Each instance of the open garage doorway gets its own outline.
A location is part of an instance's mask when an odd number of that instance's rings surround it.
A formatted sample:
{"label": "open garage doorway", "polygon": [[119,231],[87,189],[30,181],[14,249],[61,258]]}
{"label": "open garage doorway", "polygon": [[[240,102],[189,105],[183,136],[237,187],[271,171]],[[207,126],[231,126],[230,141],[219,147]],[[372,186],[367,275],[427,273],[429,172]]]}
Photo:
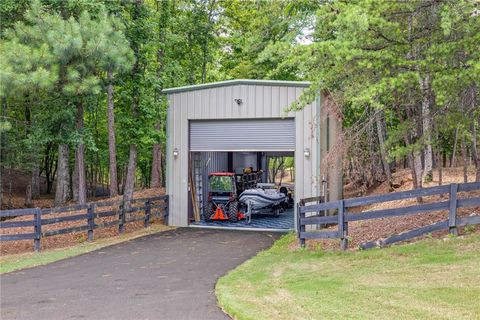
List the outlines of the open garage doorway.
{"label": "open garage doorway", "polygon": [[189,197],[189,217],[190,225],[196,227],[265,230],[289,231],[294,229],[295,178],[294,151],[216,151],[200,152],[191,151],[190,156],[191,184],[195,190],[190,190]]}

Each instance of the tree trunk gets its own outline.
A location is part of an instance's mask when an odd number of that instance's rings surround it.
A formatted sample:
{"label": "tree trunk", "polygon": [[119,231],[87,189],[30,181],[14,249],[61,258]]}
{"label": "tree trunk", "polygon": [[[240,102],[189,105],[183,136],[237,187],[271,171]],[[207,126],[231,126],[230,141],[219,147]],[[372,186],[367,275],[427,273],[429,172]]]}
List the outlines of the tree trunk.
{"label": "tree trunk", "polygon": [[382,122],[384,119],[384,114],[383,110],[378,110],[380,111],[376,113],[375,118],[376,122],[377,132],[380,148],[383,167],[387,178],[388,186],[389,184],[389,189],[392,190],[392,178],[391,169],[388,160],[387,154],[385,148],[385,136],[383,130],[384,127]]}
{"label": "tree trunk", "polygon": [[[435,165],[437,166],[438,172],[438,184],[440,187],[443,183],[443,170],[442,166],[444,162],[442,160],[442,149],[441,147],[437,142],[435,150]],[[436,140],[438,141],[440,140],[440,136],[437,125],[434,125],[434,129]]]}
{"label": "tree trunk", "polygon": [[[3,190],[4,180],[5,164],[7,157],[6,152],[4,151],[7,145],[7,133],[2,130],[0,130],[0,210],[2,209],[3,205]],[[5,96],[1,96],[1,100],[2,116],[6,118],[7,116],[7,100]]]}
{"label": "tree trunk", "polygon": [[476,176],[475,180],[476,182],[480,182],[480,161],[477,149],[477,145],[476,132],[475,124],[473,124],[474,120],[472,122],[472,155],[474,162],[476,170]]}
{"label": "tree trunk", "polygon": [[454,137],[454,141],[452,154],[451,158],[450,167],[455,167],[456,163],[456,151],[458,140],[458,134],[459,128],[458,125],[455,129]]}
{"label": "tree trunk", "polygon": [[[159,7],[159,2],[157,2],[157,12],[160,13],[160,17],[158,25],[158,35],[159,47],[157,50],[157,71],[156,69],[157,78],[160,82],[157,88],[156,95],[156,101],[159,108],[162,108],[162,99],[163,95],[162,93],[163,87],[162,76],[164,69],[165,43],[166,29],[169,17],[168,8],[168,4],[163,4],[162,8]],[[157,141],[152,148],[152,161],[150,187],[159,187],[163,185],[163,175],[162,154],[161,141]],[[155,125],[155,129],[159,132],[164,129],[161,123],[161,114],[159,114],[158,119]]]}
{"label": "tree trunk", "polygon": [[49,178],[49,180],[47,180],[47,194],[51,194],[52,192],[54,181],[56,173],[57,167],[57,161],[53,161],[53,159],[52,158],[51,165],[51,174]]}
{"label": "tree trunk", "polygon": [[2,210],[3,204],[3,186],[4,172],[4,168],[3,164],[4,163],[0,164],[0,210]]}
{"label": "tree trunk", "polygon": [[208,39],[206,35],[205,34],[205,39],[203,44],[202,45],[202,68],[201,79],[201,83],[205,83],[206,81],[207,71],[208,53]]}
{"label": "tree trunk", "polygon": [[[132,104],[131,109],[133,118],[138,118],[138,111],[137,109],[139,105],[140,99],[139,77],[141,76],[139,43],[133,40],[132,47],[134,53],[135,61],[133,66],[131,75],[132,79]],[[133,197],[135,182],[135,176],[137,160],[137,146],[131,142],[129,150],[129,158],[127,170],[127,176],[124,185],[124,200],[131,200]],[[142,0],[135,0],[135,8],[132,21],[138,24],[142,4]]]}
{"label": "tree trunk", "polygon": [[209,35],[212,30],[213,22],[214,24],[213,18],[214,10],[216,2],[216,0],[212,0],[210,3],[210,7],[208,10],[208,24],[206,29],[205,27],[205,33],[203,37],[203,42],[201,46],[202,48],[202,83],[206,82],[207,71],[208,57],[208,43]]}
{"label": "tree trunk", "polygon": [[[421,151],[415,150],[411,153],[409,153],[409,165],[411,169],[412,173],[412,177],[413,185],[414,189],[421,188],[422,176],[422,170]],[[412,128],[412,132],[410,138],[406,134],[404,138],[406,146],[416,143],[419,135],[418,125],[420,121],[415,121],[414,112],[407,106],[406,111],[407,118],[417,125]],[[406,56],[407,60],[416,60],[416,51],[414,47],[413,36],[413,14],[408,17],[408,36],[409,50]],[[423,201],[420,196],[417,200],[419,202]],[[401,113],[397,107],[397,112]],[[418,70],[418,66],[414,67]],[[407,95],[410,96],[410,93]]]}
{"label": "tree trunk", "polygon": [[121,189],[121,193],[124,194],[125,192],[126,176],[128,164],[127,164],[123,166],[122,170],[122,174]]}
{"label": "tree trunk", "polygon": [[[413,189],[417,189],[420,188],[419,181],[421,182],[421,177],[419,180],[418,175],[418,174],[416,170],[413,152],[409,152],[407,156],[407,161],[409,169],[410,168],[412,179]],[[403,136],[404,141],[406,146],[410,145],[410,140],[406,132]],[[420,203],[423,201],[421,197],[417,197],[417,202]],[[401,117],[399,118],[403,120]]]}
{"label": "tree trunk", "polygon": [[422,183],[422,163],[421,152],[418,150],[417,150],[413,152],[413,155],[414,167],[417,183],[417,187],[415,188],[422,188],[423,184]]}
{"label": "tree trunk", "polygon": [[[31,186],[27,187],[26,194],[30,199],[26,199],[26,206],[31,205],[31,200],[33,198],[37,199],[40,194],[39,175],[38,154],[36,153],[34,148],[28,150],[29,155],[30,167],[31,167],[30,171],[31,177],[30,185]],[[31,105],[30,107],[31,102],[27,94],[27,101],[25,105],[25,132],[28,137],[31,133],[31,128],[32,124],[31,121]]]}
{"label": "tree trunk", "polygon": [[[475,119],[473,112],[473,107],[470,113],[471,122],[470,125],[472,136],[472,146],[471,151],[476,170],[476,176],[475,180],[476,182],[480,182],[480,161],[477,148],[477,133]],[[472,104],[474,104],[474,99],[475,97],[473,93],[472,98]]]}
{"label": "tree trunk", "polygon": [[50,175],[49,161],[48,157],[49,151],[51,144],[49,143],[48,142],[45,148],[45,151],[43,159],[43,166],[41,171],[40,172],[41,174],[44,170],[45,172],[45,174],[47,186],[47,194],[48,192],[48,188],[50,183],[50,179],[49,175]]}
{"label": "tree trunk", "polygon": [[153,145],[152,156],[151,180],[151,187],[159,187],[162,185],[161,176],[162,178],[161,169],[162,171],[161,164],[162,159],[161,161],[162,156],[161,151],[161,145],[158,143]]}
{"label": "tree trunk", "polygon": [[32,185],[30,184],[28,184],[26,188],[25,203],[24,203],[27,208],[29,208],[33,207],[32,194]]}
{"label": "tree trunk", "polygon": [[[76,180],[77,184],[78,196],[78,204],[86,204],[87,200],[86,189],[86,183],[85,160],[85,146],[83,142],[83,136],[81,142],[78,146],[75,151],[75,166],[76,172],[74,173]],[[84,113],[83,104],[80,102],[77,106],[77,128],[83,135],[84,121]]]}
{"label": "tree trunk", "polygon": [[[160,187],[162,184],[162,156],[161,143],[156,143],[153,146],[152,153],[152,157],[151,180],[151,187]],[[160,122],[157,122],[156,126],[155,124],[155,129],[160,132],[161,128],[161,126]]]}
{"label": "tree trunk", "polygon": [[8,173],[9,179],[8,183],[9,183],[7,207],[8,209],[12,209],[13,207],[13,168],[11,164],[10,163],[9,171],[9,175]]}
{"label": "tree trunk", "polygon": [[443,170],[442,166],[441,155],[440,150],[438,150],[437,155],[437,164],[439,177],[438,184],[441,185],[443,184]]}
{"label": "tree trunk", "polygon": [[467,183],[468,181],[468,161],[465,135],[462,135],[461,148],[462,159],[463,165],[463,171],[464,183]]}
{"label": "tree trunk", "polygon": [[113,197],[118,195],[117,169],[116,152],[115,122],[114,113],[114,102],[113,98],[114,94],[113,83],[113,77],[111,72],[108,73],[109,83],[107,89],[107,97],[108,131],[109,155],[109,164],[110,186],[109,185],[110,192],[110,196]]}
{"label": "tree trunk", "polygon": [[[423,166],[422,159],[422,153],[419,149],[414,149],[411,153],[411,159],[409,159],[409,165],[412,171],[412,176],[414,189],[422,188],[422,170]],[[407,117],[414,125],[412,128],[410,136],[408,134],[404,134],[404,141],[406,146],[412,145],[418,142],[421,122],[415,115],[411,108],[407,107],[406,112]],[[403,120],[402,114],[398,110],[399,114],[399,118]]]}
{"label": "tree trunk", "polygon": [[127,175],[125,181],[124,194],[124,198],[125,200],[129,200],[133,198],[134,187],[135,183],[135,176],[137,157],[137,149],[136,145],[132,144],[130,146],[129,154],[129,158],[127,170]]}
{"label": "tree trunk", "polygon": [[422,122],[423,134],[425,142],[424,157],[424,169],[422,179],[423,181],[428,182],[432,181],[433,177],[433,157],[431,141],[431,116],[430,109],[431,105],[430,100],[430,78],[428,74],[422,79],[420,81],[420,89],[421,89],[423,98],[422,103]]}
{"label": "tree trunk", "polygon": [[[166,186],[166,157],[163,157],[163,153],[160,154],[162,155],[160,160],[161,162],[160,172],[161,174],[161,182],[162,182],[161,186],[164,187]],[[165,131],[165,126],[164,129]]]}
{"label": "tree trunk", "polygon": [[79,194],[79,190],[78,171],[78,164],[77,166],[78,161],[76,151],[75,149],[74,156],[74,161],[73,172],[71,175],[71,187],[72,197],[73,201],[78,202]]}
{"label": "tree trunk", "polygon": [[285,160],[284,157],[275,157],[273,161],[271,183],[276,183],[276,177],[278,174],[282,169],[284,165]]}
{"label": "tree trunk", "polygon": [[32,172],[31,179],[31,195],[33,199],[38,199],[40,195],[40,172],[38,163],[37,161],[34,165]]}
{"label": "tree trunk", "polygon": [[59,144],[58,149],[57,174],[56,182],[55,201],[55,206],[59,206],[65,204],[68,199],[70,195],[69,184],[69,148],[67,144]]}

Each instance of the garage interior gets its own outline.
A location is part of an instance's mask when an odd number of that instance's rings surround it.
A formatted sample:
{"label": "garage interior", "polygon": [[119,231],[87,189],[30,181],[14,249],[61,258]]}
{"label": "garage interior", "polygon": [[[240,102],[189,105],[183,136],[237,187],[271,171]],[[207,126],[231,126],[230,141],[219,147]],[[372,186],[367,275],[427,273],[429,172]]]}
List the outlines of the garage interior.
{"label": "garage interior", "polygon": [[[292,230],[294,226],[294,176],[295,124],[292,118],[283,119],[224,120],[190,121],[190,146],[189,165],[190,173],[189,208],[189,221],[191,226],[264,229],[275,230]],[[209,201],[212,206],[211,188],[208,176],[213,173],[233,173],[236,181],[235,195],[238,200],[244,190],[260,187],[266,188],[273,193],[281,189],[290,201],[279,208],[271,205],[263,210],[257,210],[249,216],[246,202],[239,201],[239,212],[247,216],[239,221],[206,219],[208,212],[207,208]],[[285,159],[289,159],[290,168],[285,168]]]}
{"label": "garage interior", "polygon": [[[195,189],[194,196],[190,191],[189,218],[192,226],[202,226],[234,228],[244,228],[278,230],[292,230],[294,226],[294,167],[285,168],[285,162],[288,158],[292,164],[294,157],[294,152],[243,152],[191,152],[191,165],[193,185]],[[227,221],[205,221],[206,207],[210,190],[209,179],[209,174],[215,172],[230,172],[235,173],[237,177],[241,177],[247,169],[253,175],[258,174],[257,182],[270,188],[280,189],[282,186],[288,190],[288,196],[292,198],[289,205],[282,208],[277,212],[266,209],[264,213],[252,213],[251,219],[245,218],[235,222]],[[200,221],[195,221],[194,204],[199,208]],[[245,205],[239,210],[245,214],[247,209]],[[272,169],[272,164],[276,164]],[[283,162],[283,171],[281,166]]]}

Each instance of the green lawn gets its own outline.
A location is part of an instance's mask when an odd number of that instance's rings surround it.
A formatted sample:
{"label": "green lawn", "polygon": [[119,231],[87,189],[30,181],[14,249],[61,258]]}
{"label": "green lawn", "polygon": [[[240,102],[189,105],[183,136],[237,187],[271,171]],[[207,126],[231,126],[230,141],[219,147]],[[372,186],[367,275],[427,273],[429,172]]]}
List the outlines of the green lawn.
{"label": "green lawn", "polygon": [[290,234],[277,241],[272,248],[259,254],[220,279],[217,284],[216,291],[220,306],[235,319],[480,319],[480,234],[470,235],[464,238],[430,239],[412,244],[401,245],[388,248],[354,252],[330,252],[299,250],[289,250],[288,245],[296,239]]}

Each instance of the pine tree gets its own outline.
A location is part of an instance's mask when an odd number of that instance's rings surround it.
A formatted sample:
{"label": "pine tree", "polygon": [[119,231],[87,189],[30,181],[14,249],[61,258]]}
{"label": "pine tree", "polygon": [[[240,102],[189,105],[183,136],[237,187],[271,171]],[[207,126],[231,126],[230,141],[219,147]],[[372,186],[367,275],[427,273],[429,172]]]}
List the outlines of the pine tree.
{"label": "pine tree", "polygon": [[[82,11],[78,18],[71,16],[65,19],[61,14],[47,12],[37,0],[25,14],[25,22],[18,22],[12,31],[7,34],[7,41],[2,48],[16,46],[25,53],[19,57],[13,56],[5,62],[5,66],[2,70],[2,77],[14,77],[13,88],[9,93],[39,86],[57,98],[67,112],[62,113],[66,118],[61,119],[56,138],[59,144],[57,176],[56,203],[62,205],[69,197],[68,165],[69,145],[75,147],[74,189],[79,203],[86,203],[85,150],[85,139],[89,139],[84,130],[84,109],[92,97],[99,94],[101,90],[99,73],[103,70],[112,72],[117,69],[128,68],[131,57],[127,42],[121,31],[117,31],[119,23],[112,20],[102,7],[93,18],[87,11]],[[11,67],[25,65],[32,69],[22,72],[16,71],[14,76]],[[39,56],[33,64],[32,57]]]}

